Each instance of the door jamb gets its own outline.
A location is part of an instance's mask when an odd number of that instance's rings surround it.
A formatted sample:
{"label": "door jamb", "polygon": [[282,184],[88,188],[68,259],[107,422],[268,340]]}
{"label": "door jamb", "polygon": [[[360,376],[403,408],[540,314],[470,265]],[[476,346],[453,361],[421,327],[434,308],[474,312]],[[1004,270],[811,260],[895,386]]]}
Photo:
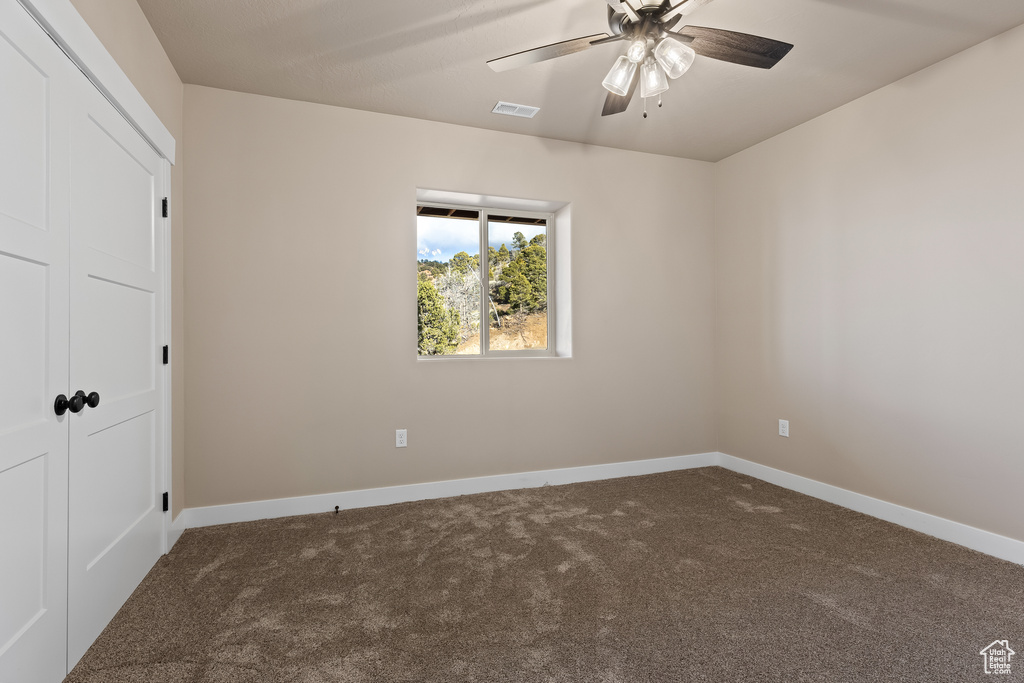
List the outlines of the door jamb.
{"label": "door jamb", "polygon": [[[161,387],[160,413],[157,418],[162,421],[161,465],[163,485],[160,490],[167,492],[168,502],[168,510],[162,515],[162,552],[166,555],[182,533],[172,529],[173,515],[173,456],[172,425],[173,402],[172,381],[173,359],[168,355],[168,364],[159,364]],[[173,353],[172,336],[172,272],[171,268],[172,230],[172,211],[169,207],[168,216],[159,218],[161,228],[159,238],[161,240],[162,250],[159,304],[161,308],[162,323],[161,327],[162,341]],[[162,196],[170,208],[171,192],[171,167],[169,161],[165,159],[161,162]]]}

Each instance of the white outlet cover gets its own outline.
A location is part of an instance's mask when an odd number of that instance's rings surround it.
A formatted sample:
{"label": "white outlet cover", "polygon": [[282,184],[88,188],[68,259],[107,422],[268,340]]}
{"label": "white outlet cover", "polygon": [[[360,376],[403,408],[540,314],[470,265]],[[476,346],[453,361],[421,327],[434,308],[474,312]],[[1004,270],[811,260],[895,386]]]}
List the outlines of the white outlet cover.
{"label": "white outlet cover", "polygon": [[780,419],[779,422],[779,435],[785,437],[789,437],[789,421]]}
{"label": "white outlet cover", "polygon": [[396,448],[402,448],[407,447],[407,429],[397,429],[396,432]]}

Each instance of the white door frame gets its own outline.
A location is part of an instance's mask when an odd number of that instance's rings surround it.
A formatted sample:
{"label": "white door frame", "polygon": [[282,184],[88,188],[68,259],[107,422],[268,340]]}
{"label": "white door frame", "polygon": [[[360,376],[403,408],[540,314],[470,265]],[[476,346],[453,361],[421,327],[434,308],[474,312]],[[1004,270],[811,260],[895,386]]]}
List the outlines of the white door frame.
{"label": "white door frame", "polygon": [[[164,176],[164,196],[170,198],[170,165],[175,163],[176,141],[69,0],[17,0],[92,83],[165,161],[167,167]],[[163,479],[163,488],[173,500],[171,465],[172,456],[171,443],[172,426],[171,375],[169,366],[160,366],[163,384],[163,402],[159,417],[162,421],[163,435],[159,456],[163,460],[159,470]],[[171,338],[171,259],[170,219],[164,219],[161,239],[164,245],[162,262],[158,266],[164,270],[160,298],[164,313],[163,343],[169,345]],[[167,552],[181,532],[172,530],[171,512],[163,516],[163,553]]]}
{"label": "white door frame", "polygon": [[[169,355],[167,365],[158,365],[158,371],[162,385],[162,397],[159,416],[162,421],[162,442],[159,447],[162,464],[163,490],[167,492],[169,511],[163,515],[163,553],[167,554],[183,532],[173,528],[173,487],[172,464],[173,457],[172,442],[172,373]],[[162,308],[162,326],[163,343],[170,349],[172,334],[172,281],[171,258],[172,241],[171,236],[172,224],[168,208],[168,217],[162,219],[160,234],[157,239],[162,241],[162,261],[160,265],[163,269],[159,304]],[[168,207],[171,205],[171,162],[165,157],[162,161],[163,167],[163,197],[167,197]]]}

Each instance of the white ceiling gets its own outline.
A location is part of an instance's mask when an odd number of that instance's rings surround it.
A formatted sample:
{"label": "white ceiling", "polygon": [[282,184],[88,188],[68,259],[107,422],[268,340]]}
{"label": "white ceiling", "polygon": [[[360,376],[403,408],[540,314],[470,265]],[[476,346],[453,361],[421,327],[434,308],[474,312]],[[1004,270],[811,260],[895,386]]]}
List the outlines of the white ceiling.
{"label": "white ceiling", "polygon": [[[498,74],[485,65],[486,60],[549,43],[607,31],[605,1],[598,0],[138,0],[183,81],[187,83],[478,127],[710,161],[717,161],[1024,22],[1024,1],[1012,0],[714,0],[679,23],[742,31],[795,44],[793,51],[772,70],[755,69],[699,57],[690,71],[672,83],[661,110],[651,103],[649,119],[641,118],[642,102],[638,96],[626,113],[602,118],[600,112],[606,92],[599,83],[625,44],[617,43]],[[498,100],[542,107],[533,120],[494,115],[489,112]]]}

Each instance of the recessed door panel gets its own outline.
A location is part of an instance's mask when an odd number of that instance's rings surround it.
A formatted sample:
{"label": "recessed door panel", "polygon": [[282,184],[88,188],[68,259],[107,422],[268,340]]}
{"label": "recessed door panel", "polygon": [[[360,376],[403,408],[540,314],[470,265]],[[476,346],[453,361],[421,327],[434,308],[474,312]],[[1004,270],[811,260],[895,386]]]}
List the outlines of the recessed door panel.
{"label": "recessed door panel", "polygon": [[156,475],[155,442],[155,416],[152,411],[87,436],[82,451],[76,451],[70,467],[70,475],[75,484],[70,505],[75,514],[69,522],[71,534],[79,545],[86,571],[92,571],[121,539],[132,531],[156,505],[154,492]]}
{"label": "recessed door panel", "polygon": [[12,26],[8,30],[0,29],[0,79],[5,95],[0,98],[0,145],[0,214],[24,224],[45,230],[47,226],[48,198],[48,159],[49,81],[46,71],[25,53],[33,49],[29,46],[18,47],[17,28]]}
{"label": "recessed door panel", "polygon": [[5,332],[0,335],[0,358],[18,360],[4,364],[0,394],[0,434],[23,427],[34,422],[42,422],[48,419],[46,407],[49,388],[47,368],[48,344],[49,273],[46,265],[16,257],[10,254],[0,253],[0,316]]}
{"label": "recessed door panel", "polygon": [[156,346],[155,329],[155,294],[120,282],[114,282],[96,277],[87,277],[82,285],[87,288],[83,298],[89,302],[93,314],[89,324],[77,339],[79,343],[85,344],[91,351],[87,366],[80,368],[77,388],[102,386],[101,398],[106,403],[155,389]]}
{"label": "recessed door panel", "polygon": [[[123,121],[98,120],[90,116],[77,129],[78,158],[92,162],[104,171],[100,174],[76,174],[74,187],[74,210],[91,248],[152,271],[154,267],[154,237],[153,210],[155,198],[153,170],[135,155],[154,156],[153,152],[147,145],[141,149],[132,149],[132,141],[124,141],[118,137]],[[110,131],[104,124],[116,123]]]}
{"label": "recessed door panel", "polygon": [[46,549],[45,545],[47,504],[45,456],[39,456],[0,472],[0,538],[5,539],[4,553],[0,553],[0,653],[15,642],[17,635],[29,629],[46,611],[43,597],[46,586]]}
{"label": "recessed door panel", "polygon": [[67,391],[69,328],[69,254],[67,154],[69,113],[67,89],[75,68],[20,5],[6,0],[0,3],[0,272],[0,682],[59,682],[66,673],[68,416],[58,417],[52,409],[55,396]]}

